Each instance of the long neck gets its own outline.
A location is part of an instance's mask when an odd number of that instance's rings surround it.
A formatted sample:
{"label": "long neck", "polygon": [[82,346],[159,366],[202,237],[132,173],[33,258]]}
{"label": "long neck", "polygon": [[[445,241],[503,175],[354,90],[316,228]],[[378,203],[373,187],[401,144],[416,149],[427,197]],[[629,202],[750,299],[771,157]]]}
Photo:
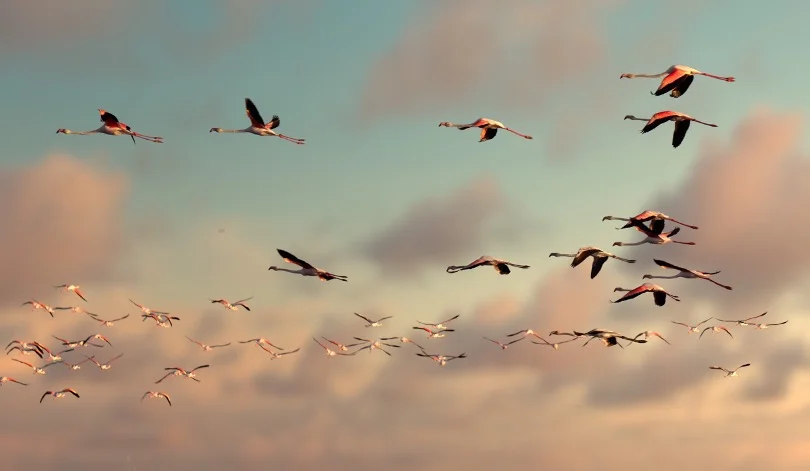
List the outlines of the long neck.
{"label": "long neck", "polygon": [[671,276],[663,275],[647,275],[643,278],[650,279],[672,279],[680,277],[680,273],[675,275],[669,275]]}
{"label": "long neck", "polygon": [[620,247],[621,246],[637,246],[642,245],[646,243],[645,241],[640,241],[642,242],[630,243],[621,243]]}
{"label": "long neck", "polygon": [[628,74],[628,78],[658,78],[663,76],[667,73],[665,72],[661,72],[663,73],[655,74]]}
{"label": "long neck", "polygon": [[572,258],[576,257],[576,254],[568,254],[556,253],[552,253],[551,256],[560,257],[568,257]]}
{"label": "long neck", "polygon": [[86,135],[95,134],[99,133],[101,128],[98,129],[97,129],[86,131],[72,131],[68,129],[64,129],[64,134],[82,135]]}
{"label": "long neck", "polygon": [[222,133],[245,133],[250,132],[250,128],[242,129],[225,129],[217,128],[216,127],[215,132]]}
{"label": "long neck", "polygon": [[282,271],[290,273],[298,274],[302,274],[303,270],[303,269],[296,270],[294,269],[280,268],[276,268],[277,271]]}
{"label": "long neck", "polygon": [[628,218],[611,216],[607,216],[602,219],[604,220],[610,220],[625,221],[629,221],[632,219]]}

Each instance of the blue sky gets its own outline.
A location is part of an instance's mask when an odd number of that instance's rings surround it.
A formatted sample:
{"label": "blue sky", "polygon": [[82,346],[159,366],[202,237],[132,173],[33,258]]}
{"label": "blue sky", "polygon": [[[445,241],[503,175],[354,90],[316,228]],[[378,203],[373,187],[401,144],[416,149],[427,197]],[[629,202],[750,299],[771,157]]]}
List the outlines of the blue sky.
{"label": "blue sky", "polygon": [[[496,364],[479,340],[488,328],[516,330],[528,322],[563,330],[588,326],[549,324],[605,321],[636,328],[643,311],[608,306],[614,286],[640,283],[640,274],[610,260],[597,281],[547,254],[595,244],[609,251],[612,241],[638,238],[600,219],[607,214],[626,216],[657,208],[683,220],[700,219],[701,231],[681,233],[684,238],[702,238],[705,249],[662,247],[666,254],[714,264],[743,286],[766,284],[722,246],[727,228],[753,246],[766,231],[767,214],[742,227],[732,217],[711,228],[713,198],[771,188],[758,202],[786,212],[792,198],[773,181],[800,190],[787,165],[804,165],[802,156],[770,170],[763,161],[783,159],[775,143],[792,142],[790,113],[799,112],[795,146],[806,147],[802,124],[807,68],[801,60],[810,41],[804,2],[687,1],[682,7],[638,0],[509,0],[498,6],[474,0],[377,0],[227,1],[117,3],[82,0],[72,7],[57,3],[44,10],[13,1],[0,7],[0,131],[3,175],[30,168],[54,189],[4,190],[9,209],[41,198],[47,211],[63,211],[62,227],[45,235],[17,212],[6,219],[21,226],[19,253],[49,248],[80,233],[79,247],[90,250],[108,240],[66,226],[106,220],[110,208],[92,198],[120,199],[111,192],[93,192],[79,185],[104,185],[106,172],[120,172],[128,183],[120,232],[129,256],[105,261],[122,275],[104,280],[101,259],[82,265],[79,248],[63,248],[70,263],[45,260],[54,276],[83,275],[103,311],[127,313],[129,295],[154,307],[182,311],[191,334],[227,337],[270,333],[303,342],[329,328],[348,335],[342,316],[357,312],[395,315],[392,325],[411,334],[411,322],[462,312],[477,338],[450,342]],[[478,376],[466,369],[424,390],[445,398],[457,384],[471,385],[462,408],[526,406],[538,417],[558,414],[599,387],[572,377],[611,370],[618,375],[651,371],[674,358],[655,350],[644,364],[614,360],[578,352],[534,365],[517,360]],[[335,403],[306,389],[317,382],[306,374],[324,374],[324,391],[349,396],[339,409],[358,407],[370,396],[425,406],[427,393],[405,387],[378,366],[367,370],[409,390],[400,397],[365,377],[361,392],[347,393],[337,375],[317,367],[303,374],[281,365],[288,389],[325,402],[316,414],[329,415]],[[189,401],[192,405],[241,393],[245,402],[222,409],[224,428],[244,426],[255,410],[280,417],[295,406],[264,404],[263,394],[282,394],[269,386],[236,393],[223,384]],[[699,76],[682,98],[650,97],[658,82],[652,79],[618,80],[621,73],[659,73],[677,63],[738,80],[731,84]],[[693,125],[682,147],[671,148],[671,124],[641,136],[642,123],[621,120],[627,114],[645,117],[669,108],[720,125],[716,129]],[[209,128],[245,129],[244,97],[252,98],[266,119],[279,114],[282,133],[307,139],[306,146],[250,135],[209,134]],[[96,108],[106,109],[141,133],[165,137],[160,145],[121,137],[56,135],[56,129],[89,130],[100,126]],[[347,285],[266,271],[269,265],[284,265],[274,249],[285,248],[316,265],[351,278]],[[155,341],[147,367],[162,369],[160,354],[198,360],[167,334],[156,340],[137,321],[123,327],[135,350]],[[487,116],[535,137],[530,142],[506,133],[480,144],[477,132],[437,128],[439,121],[469,122]],[[533,266],[501,278],[488,269],[448,276],[445,265],[468,263],[484,253]],[[688,317],[718,308],[717,293],[675,282],[685,301],[665,308]],[[236,322],[207,306],[207,297],[255,297],[254,317]],[[757,420],[771,420],[775,430],[789,430],[770,410],[751,410],[740,430],[756,430]],[[535,440],[575,437],[596,448],[611,441],[575,431],[573,424],[555,436],[529,435]],[[42,325],[0,322],[0,333],[51,335]],[[520,392],[510,404],[490,405],[504,391],[488,390],[501,380]],[[648,410],[689,410],[682,397],[666,396]],[[1,279],[15,288],[33,290],[44,274],[25,272],[24,280]],[[774,341],[752,351],[777,364],[784,348]],[[468,438],[480,447],[488,438],[484,422],[469,422]],[[732,308],[774,301],[735,290]],[[675,431],[652,441],[651,452],[666,449],[666,440],[690,435],[673,424]],[[606,428],[623,422],[604,404],[595,422]],[[678,364],[704,364],[715,353],[701,347]],[[232,356],[247,366],[229,378],[242,380],[260,367],[249,359]],[[103,394],[104,411],[121,409],[113,386]],[[392,251],[389,266],[367,253],[376,244]],[[729,391],[701,385],[683,394],[719,395]],[[793,306],[788,287],[768,309]],[[725,419],[711,416],[705,430],[727,430]],[[64,182],[42,173],[40,165],[64,172]],[[18,301],[0,288],[0,301],[15,308]],[[403,451],[381,442],[381,454],[390,457]],[[616,439],[630,444],[636,431],[621,430]],[[740,351],[728,346],[719,356],[731,362]],[[764,143],[761,159],[749,155],[760,137]],[[427,433],[428,428],[409,424],[401,432]],[[314,461],[277,461],[301,469]],[[751,168],[773,187],[746,177]],[[290,436],[313,437],[311,429],[299,428]],[[274,443],[272,431],[248,429]],[[676,387],[654,374],[650,384]],[[742,128],[756,142],[740,145]],[[783,283],[794,287],[804,279],[798,274]],[[47,167],[56,153],[71,157]],[[692,195],[669,194],[682,188],[697,189]],[[640,259],[653,253],[625,248]],[[187,406],[188,429],[198,426]],[[64,329],[73,328],[67,318],[54,321]],[[731,470],[718,454],[715,468]],[[533,379],[517,379],[524,371],[535,371]],[[408,243],[425,240],[422,253]],[[554,388],[573,392],[561,399]],[[775,379],[762,373],[760,385]],[[476,463],[490,463],[485,452]]]}

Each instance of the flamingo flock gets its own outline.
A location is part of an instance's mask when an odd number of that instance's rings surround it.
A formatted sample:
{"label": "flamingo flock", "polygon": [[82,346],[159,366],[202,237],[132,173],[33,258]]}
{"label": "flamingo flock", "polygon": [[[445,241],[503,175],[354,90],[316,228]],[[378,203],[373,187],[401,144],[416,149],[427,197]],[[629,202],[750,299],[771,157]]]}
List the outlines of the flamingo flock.
{"label": "flamingo flock", "polygon": [[[79,370],[84,363],[92,363],[101,371],[108,371],[118,359],[126,363],[123,352],[113,355],[99,355],[99,351],[113,348],[112,340],[100,333],[95,333],[72,340],[52,335],[51,348],[38,341],[14,339],[6,346],[6,353],[32,358],[37,357],[45,363],[39,365],[17,358],[10,359],[30,370],[34,376],[46,375],[50,366],[61,365],[69,371]],[[346,344],[325,336],[311,338],[328,358],[356,356],[360,352],[373,353],[377,350],[386,356],[410,343],[417,357],[429,359],[442,368],[452,361],[469,358],[466,352],[444,353],[441,339],[458,330],[447,326],[462,316],[458,314],[437,322],[416,321],[410,329],[424,333],[424,340],[417,343],[405,336],[355,337]],[[606,347],[643,344],[654,338],[672,345],[660,332],[649,330],[629,335],[603,328],[565,332],[555,330],[546,335],[529,328],[503,335],[501,339],[483,335],[483,340],[504,351],[528,338],[531,344],[548,347],[555,351],[565,344],[583,339],[582,347],[597,339]],[[624,225],[615,229],[634,229],[645,237],[637,242],[613,242],[614,247],[638,246],[643,244],[695,246],[697,242],[680,240],[681,228],[697,230],[699,226],[687,224],[658,211],[646,210],[632,217],[604,216],[603,221],[625,221]],[[683,97],[697,75],[734,83],[734,77],[718,76],[680,65],[673,65],[660,74],[621,74],[620,78],[662,78],[659,86],[651,94],[656,97],[668,94],[673,98]],[[53,318],[57,311],[69,311],[86,316],[100,327],[110,328],[129,318],[130,314],[110,319],[85,310],[82,305],[91,305],[84,289],[79,284],[65,283],[53,288],[73,295],[84,303],[78,306],[52,306],[35,299],[26,300],[21,305],[46,312]],[[307,140],[278,133],[281,121],[277,114],[266,122],[251,98],[244,98],[245,112],[251,125],[243,129],[210,128],[209,133],[245,133],[263,137],[275,137],[301,146]],[[718,126],[677,111],[664,110],[646,119],[627,114],[623,119],[645,121],[640,133],[648,133],[668,121],[674,122],[672,145],[675,149],[681,145],[692,122],[711,127]],[[695,325],[674,321],[669,322],[686,327],[688,334],[720,333],[735,339],[727,325],[760,330],[786,324],[788,320],[771,323],[752,322],[765,316],[766,312],[755,316],[737,320],[709,318]],[[101,127],[87,131],[74,131],[60,127],[57,134],[129,136],[134,144],[139,139],[162,144],[164,138],[138,133],[105,109],[98,109]],[[610,253],[596,246],[584,246],[572,253],[551,252],[548,257],[572,258],[570,265],[574,269],[591,258],[590,279],[596,279],[609,259],[636,265],[637,260]],[[267,271],[282,272],[315,278],[322,282],[335,281],[349,282],[349,278],[315,266],[287,250],[278,248],[277,252],[283,261],[298,269],[270,265]],[[713,279],[721,272],[691,269],[656,258],[653,263],[673,275],[644,274],[642,279],[702,279],[729,291],[733,288]],[[468,124],[456,124],[443,120],[438,126],[465,130],[473,128],[480,129],[479,143],[495,139],[499,130],[532,141],[532,136],[517,131],[496,120],[482,117]],[[667,300],[682,302],[681,298],[659,285],[646,282],[634,288],[617,287],[613,291],[626,293],[610,303],[624,303],[649,292],[656,307],[665,307]],[[202,377],[216,377],[216,367],[210,362],[190,368],[167,366],[151,384],[176,383],[175,377],[189,379],[196,383],[203,383]],[[465,265],[450,265],[445,270],[449,275],[489,265],[500,275],[510,275],[514,269],[527,270],[532,266],[483,255]],[[140,310],[142,323],[149,319],[155,327],[174,328],[182,318],[167,311],[154,310],[129,298],[130,303]],[[281,348],[263,336],[235,342],[244,345],[252,344],[271,360],[298,353],[302,347]],[[211,304],[219,304],[226,310],[252,312],[247,302],[253,300],[251,296],[231,302],[223,298],[208,298]],[[373,318],[354,312],[368,332],[379,332],[393,316]],[[48,395],[54,400],[72,396],[78,399],[82,397],[76,389],[67,385],[61,389],[48,389],[39,398],[41,404]],[[184,335],[208,356],[214,349],[234,348],[231,341],[209,344]],[[135,397],[162,400],[170,407],[174,403],[168,392],[149,389]],[[726,377],[736,377],[740,369],[751,365],[746,362],[734,369],[712,365],[708,368],[724,372]],[[8,376],[0,376],[0,386],[10,382],[25,388],[31,384]],[[718,323],[702,327],[713,319]],[[677,226],[666,230],[667,223]]]}

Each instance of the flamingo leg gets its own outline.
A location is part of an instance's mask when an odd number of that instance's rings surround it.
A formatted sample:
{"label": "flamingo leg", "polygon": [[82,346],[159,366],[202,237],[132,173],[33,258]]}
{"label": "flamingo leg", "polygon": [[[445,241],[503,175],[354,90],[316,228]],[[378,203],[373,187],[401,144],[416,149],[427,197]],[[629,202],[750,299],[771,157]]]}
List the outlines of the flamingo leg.
{"label": "flamingo leg", "polygon": [[503,128],[506,130],[517,135],[526,139],[533,139],[533,137],[529,135],[523,134],[512,129],[508,128]]}
{"label": "flamingo leg", "polygon": [[298,144],[303,144],[305,143],[305,139],[294,138],[292,137],[281,134],[277,134],[277,136],[285,140]]}

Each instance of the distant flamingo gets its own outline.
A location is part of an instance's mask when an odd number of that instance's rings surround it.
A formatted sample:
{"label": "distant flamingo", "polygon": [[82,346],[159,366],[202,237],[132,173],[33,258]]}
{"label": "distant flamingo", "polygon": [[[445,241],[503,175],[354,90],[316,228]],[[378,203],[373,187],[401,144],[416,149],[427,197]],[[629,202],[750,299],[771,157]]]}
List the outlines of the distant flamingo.
{"label": "distant flamingo", "polygon": [[448,266],[445,272],[453,274],[463,270],[468,270],[487,265],[492,266],[501,275],[507,275],[511,273],[510,266],[517,268],[526,269],[531,267],[528,265],[522,265],[484,255],[464,266]]}
{"label": "distant flamingo", "polygon": [[105,134],[114,136],[123,135],[129,135],[132,139],[135,144],[135,137],[157,143],[163,143],[162,137],[148,136],[132,131],[130,126],[124,123],[120,122],[116,116],[102,109],[99,109],[100,119],[104,124],[97,129],[89,131],[78,132],[63,128],[58,129],[56,133],[80,135],[101,134]]}
{"label": "distant flamingo", "polygon": [[80,290],[80,286],[79,285],[67,284],[62,284],[64,285],[55,286],[56,289],[62,289],[68,292],[72,292],[71,291],[84,301],[87,302],[87,301],[83,294]]}
{"label": "distant flamingo", "polygon": [[590,276],[591,279],[595,278],[600,272],[602,267],[609,258],[613,258],[628,263],[635,263],[635,260],[623,258],[593,246],[586,246],[580,248],[575,254],[551,253],[550,252],[549,257],[569,257],[573,258],[570,267],[576,267],[589,257],[593,258]]}
{"label": "distant flamingo", "polygon": [[63,397],[67,394],[71,394],[77,398],[81,397],[73,388],[67,388],[60,391],[47,391],[41,396],[40,402],[41,404],[45,397],[49,395],[53,396],[54,400],[59,399]]}
{"label": "distant flamingo", "polygon": [[681,112],[671,111],[662,111],[654,114],[651,118],[639,118],[632,115],[627,115],[623,118],[627,120],[648,121],[641,131],[642,134],[651,131],[663,123],[669,121],[675,121],[675,127],[672,140],[673,149],[679,147],[683,141],[692,121],[711,127],[719,127],[715,124],[701,121]]}
{"label": "distant flamingo", "polygon": [[735,82],[735,77],[725,77],[709,74],[687,66],[679,65],[673,65],[663,72],[658,74],[637,74],[627,73],[621,74],[620,78],[655,78],[664,77],[656,91],[650,93],[655,96],[659,96],[671,91],[670,96],[677,98],[683,95],[687,90],[694,79],[695,75],[701,75],[729,82]]}
{"label": "distant flamingo", "polygon": [[347,276],[341,275],[336,275],[316,267],[285,250],[281,249],[277,249],[277,252],[286,262],[297,265],[302,268],[298,270],[287,269],[274,266],[269,267],[268,270],[279,271],[283,271],[304,276],[316,276],[322,281],[329,281],[334,279],[346,282],[348,281]]}
{"label": "distant flamingo", "polygon": [[654,220],[651,224],[652,227],[649,228],[642,223],[635,225],[636,229],[647,236],[641,241],[632,243],[620,242],[614,242],[612,246],[634,246],[646,244],[660,245],[669,243],[673,243],[685,245],[695,245],[695,242],[685,242],[673,240],[671,237],[678,234],[681,228],[677,227],[666,233],[663,232],[664,226],[664,221],[660,220]]}
{"label": "distant flamingo", "polygon": [[250,98],[245,98],[246,113],[251,123],[248,128],[231,130],[216,127],[211,128],[209,132],[226,133],[249,133],[260,136],[275,136],[290,142],[297,144],[304,144],[306,140],[291,137],[272,131],[280,125],[280,119],[278,115],[273,115],[271,121],[265,123],[258,109]]}
{"label": "distant flamingo", "polygon": [[716,282],[710,276],[720,273],[720,271],[710,272],[704,272],[680,267],[659,259],[654,259],[655,263],[663,268],[678,270],[677,274],[670,276],[645,274],[642,278],[647,279],[659,278],[660,279],[671,279],[678,278],[703,279],[711,282],[719,286],[728,290],[732,290],[732,287]]}
{"label": "distant flamingo", "polygon": [[614,291],[628,292],[619,299],[615,301],[609,301],[612,303],[617,303],[632,299],[644,293],[649,292],[653,294],[655,304],[660,307],[665,305],[668,296],[676,301],[680,301],[678,296],[670,294],[663,288],[655,284],[645,283],[633,289],[627,289],[619,287],[615,288]]}
{"label": "distant flamingo", "polygon": [[479,143],[493,139],[496,135],[498,130],[501,129],[510,132],[526,139],[533,139],[532,136],[523,134],[516,131],[505,126],[500,122],[486,118],[480,118],[469,124],[454,124],[450,122],[443,122],[439,123],[439,127],[454,127],[460,130],[465,130],[471,128],[482,128]]}
{"label": "distant flamingo", "polygon": [[612,216],[604,216],[601,221],[610,220],[627,221],[627,224],[617,229],[624,229],[632,227],[638,224],[652,220],[659,220],[668,221],[693,229],[697,230],[699,226],[690,225],[679,221],[661,212],[649,210],[646,210],[635,216],[628,218]]}

